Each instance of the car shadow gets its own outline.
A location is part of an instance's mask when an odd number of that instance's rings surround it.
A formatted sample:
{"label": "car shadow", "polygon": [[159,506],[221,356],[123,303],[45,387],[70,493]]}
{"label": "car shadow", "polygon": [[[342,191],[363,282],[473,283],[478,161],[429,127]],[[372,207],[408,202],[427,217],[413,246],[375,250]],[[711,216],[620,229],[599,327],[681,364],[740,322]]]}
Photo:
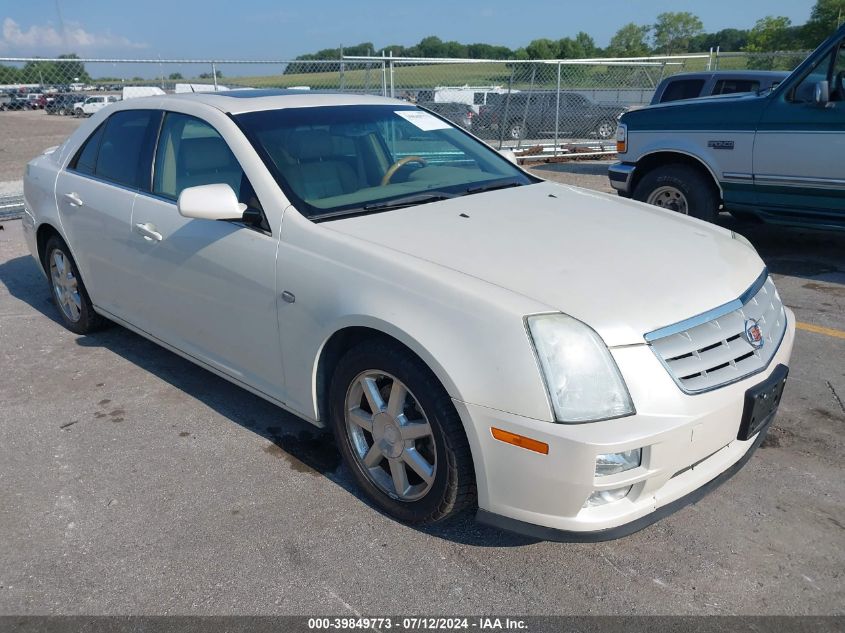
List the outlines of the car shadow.
{"label": "car shadow", "polygon": [[845,285],[845,231],[841,231],[780,226],[752,221],[739,220],[726,213],[721,213],[718,222],[720,226],[734,231],[746,237],[754,246],[772,273]]}
{"label": "car shadow", "polygon": [[[269,441],[262,451],[278,458],[292,470],[321,475],[381,514],[392,520],[363,496],[343,463],[332,434],[280,408],[140,336],[118,325],[113,325],[101,331],[77,337],[76,343],[83,347],[107,349],[206,405],[222,416]],[[35,261],[28,255],[0,263],[0,279],[11,295],[57,324],[63,325],[51,300],[48,286]],[[447,521],[429,526],[411,526],[419,531],[434,537],[463,544],[485,547],[509,547],[527,545],[537,541],[490,528],[475,522],[472,512],[465,512]]]}

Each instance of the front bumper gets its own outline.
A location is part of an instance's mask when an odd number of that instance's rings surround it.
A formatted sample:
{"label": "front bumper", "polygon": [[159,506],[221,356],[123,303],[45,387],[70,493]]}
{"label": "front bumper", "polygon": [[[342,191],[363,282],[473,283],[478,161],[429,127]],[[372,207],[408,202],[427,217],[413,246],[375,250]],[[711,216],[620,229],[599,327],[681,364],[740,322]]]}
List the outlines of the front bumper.
{"label": "front bumper", "polygon": [[[739,470],[764,437],[762,432],[746,441],[737,440],[746,390],[766,380],[779,364],[788,365],[794,339],[794,316],[787,310],[787,331],[781,344],[765,371],[710,392],[690,396],[681,392],[648,346],[642,345],[611,349],[637,408],[636,416],[583,424],[558,424],[521,417],[458,401],[454,402],[464,421],[475,462],[479,502],[479,520],[506,529],[550,540],[604,540],[627,535],[694,501]],[[641,466],[615,475],[595,477],[596,455],[630,450],[642,447]],[[547,456],[494,440],[490,428],[495,427],[549,444]],[[608,490],[631,486],[631,490],[624,499],[594,507],[584,507],[588,497],[597,490]]]}
{"label": "front bumper", "polygon": [[608,174],[611,186],[621,195],[629,198],[633,194],[632,187],[633,177],[636,166],[633,164],[619,162],[611,165],[608,170]]}

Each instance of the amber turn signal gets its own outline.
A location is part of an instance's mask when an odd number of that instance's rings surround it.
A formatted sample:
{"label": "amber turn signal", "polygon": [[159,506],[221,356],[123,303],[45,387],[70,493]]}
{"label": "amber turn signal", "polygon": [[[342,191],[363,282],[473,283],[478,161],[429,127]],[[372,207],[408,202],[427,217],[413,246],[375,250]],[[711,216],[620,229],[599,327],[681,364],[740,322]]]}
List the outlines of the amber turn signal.
{"label": "amber turn signal", "polygon": [[548,454],[549,450],[548,444],[537,440],[506,431],[491,426],[491,431],[494,438],[500,441],[522,448],[543,454]]}

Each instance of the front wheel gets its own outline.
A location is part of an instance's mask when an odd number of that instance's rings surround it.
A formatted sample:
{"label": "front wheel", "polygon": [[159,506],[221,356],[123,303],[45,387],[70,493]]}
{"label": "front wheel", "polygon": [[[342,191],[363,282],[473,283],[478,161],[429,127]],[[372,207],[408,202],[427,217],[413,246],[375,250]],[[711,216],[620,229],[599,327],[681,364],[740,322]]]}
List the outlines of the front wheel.
{"label": "front wheel", "polygon": [[407,523],[431,523],[454,515],[475,502],[475,483],[473,465],[468,443],[461,421],[448,394],[430,370],[406,348],[389,340],[372,340],[360,344],[348,352],[339,362],[333,376],[330,393],[330,415],[335,437],[341,453],[359,486],[376,505],[393,517]]}
{"label": "front wheel", "polygon": [[523,139],[525,135],[525,131],[523,125],[519,122],[514,122],[509,125],[508,130],[508,135],[511,140],[519,140]]}
{"label": "front wheel", "polygon": [[45,265],[52,291],[52,298],[59,311],[64,325],[70,330],[78,334],[87,334],[101,328],[106,321],[95,312],[75,262],[65,242],[55,235],[48,240],[45,251]]}
{"label": "front wheel", "polygon": [[718,196],[711,181],[696,168],[686,165],[667,165],[653,169],[644,176],[635,187],[633,198],[639,201],[710,222],[715,222],[718,211]]}

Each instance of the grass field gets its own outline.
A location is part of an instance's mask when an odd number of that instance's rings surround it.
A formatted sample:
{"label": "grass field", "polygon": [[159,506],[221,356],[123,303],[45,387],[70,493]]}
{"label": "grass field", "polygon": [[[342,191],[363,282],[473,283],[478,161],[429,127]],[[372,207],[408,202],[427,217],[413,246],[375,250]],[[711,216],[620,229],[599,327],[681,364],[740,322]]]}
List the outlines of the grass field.
{"label": "grass field", "polygon": [[[553,88],[557,81],[557,66],[553,64],[524,64],[512,65],[505,62],[394,65],[393,84],[397,91],[406,88],[432,88],[438,86],[507,86],[512,80],[514,88]],[[679,72],[707,70],[708,58],[699,58],[664,65],[562,65],[562,85],[567,88],[650,88],[662,77]],[[225,84],[261,88],[283,88],[297,86],[307,86],[313,89],[337,89],[341,87],[341,74],[337,68],[330,71],[256,76],[226,76],[220,81]],[[718,59],[718,68],[722,70],[769,69],[789,70],[802,60],[802,54],[764,58],[742,54],[723,54]],[[389,68],[384,78],[380,63],[366,69],[358,68],[346,69],[342,76],[344,88],[359,91],[380,91],[384,80],[390,86]]]}

